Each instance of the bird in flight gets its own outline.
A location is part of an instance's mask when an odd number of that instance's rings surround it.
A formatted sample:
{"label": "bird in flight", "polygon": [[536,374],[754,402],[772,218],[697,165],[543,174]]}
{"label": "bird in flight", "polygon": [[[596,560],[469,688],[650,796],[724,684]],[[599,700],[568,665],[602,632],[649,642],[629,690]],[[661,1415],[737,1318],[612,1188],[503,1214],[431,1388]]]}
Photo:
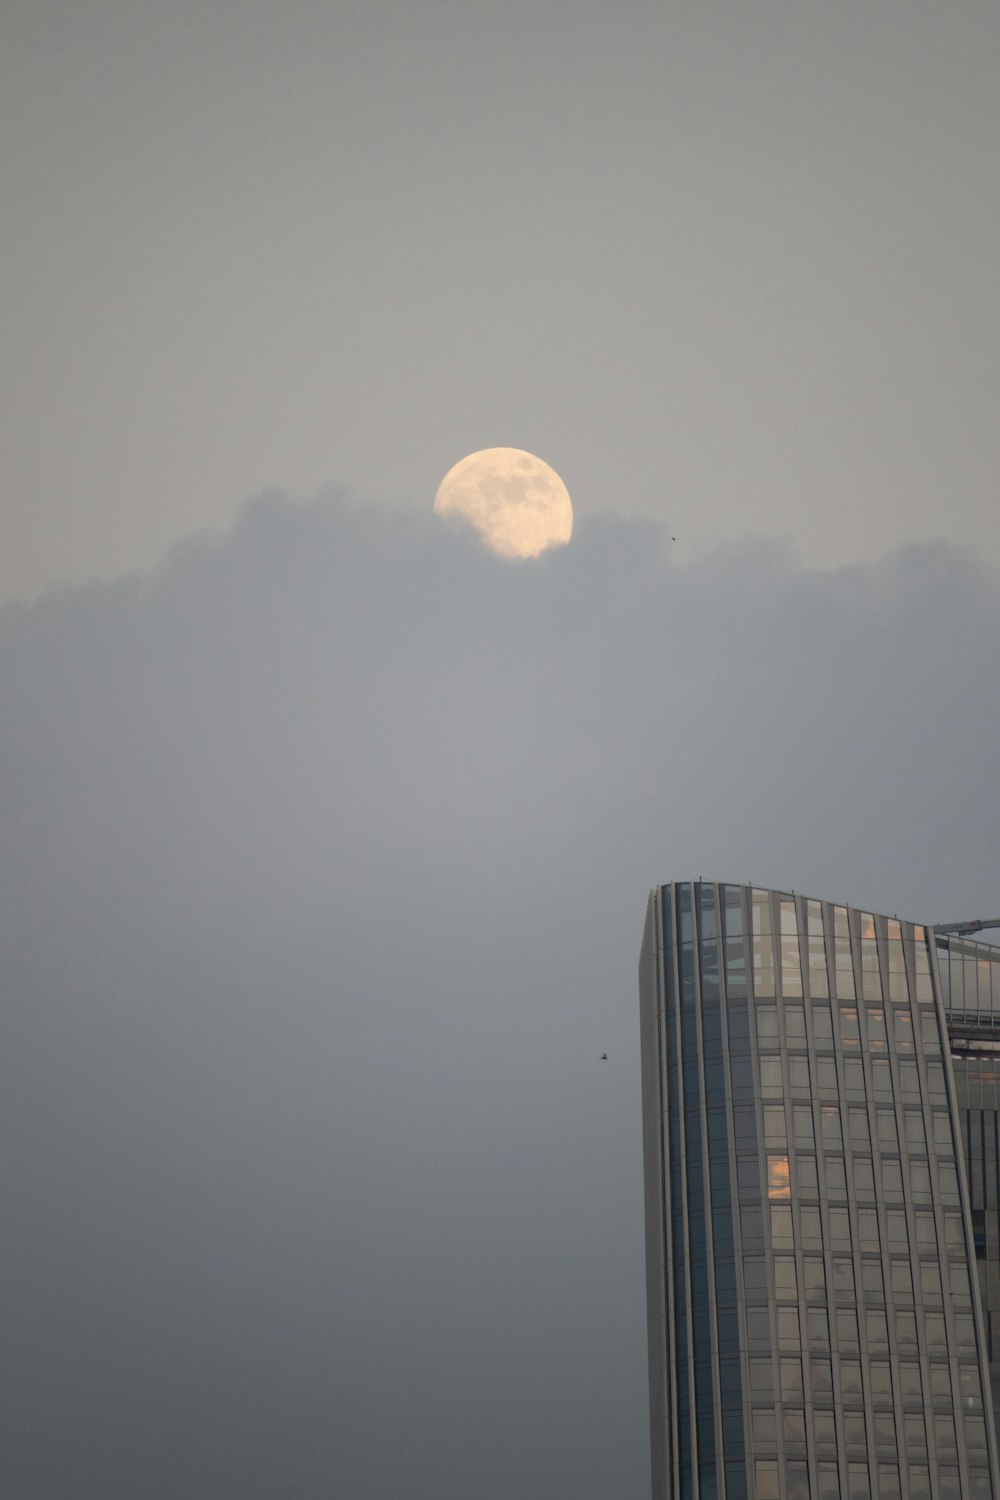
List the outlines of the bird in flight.
{"label": "bird in flight", "polygon": [[608,1055],[605,1051],[601,1055],[601,1060],[608,1060]]}

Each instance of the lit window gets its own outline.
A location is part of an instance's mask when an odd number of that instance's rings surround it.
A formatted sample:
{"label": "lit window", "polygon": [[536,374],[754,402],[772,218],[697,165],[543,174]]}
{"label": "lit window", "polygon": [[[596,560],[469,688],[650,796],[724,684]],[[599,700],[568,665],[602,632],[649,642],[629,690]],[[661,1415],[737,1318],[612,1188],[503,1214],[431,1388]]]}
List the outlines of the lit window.
{"label": "lit window", "polygon": [[767,1160],[768,1182],[768,1198],[773,1199],[787,1199],[791,1196],[790,1185],[789,1160],[787,1156],[768,1155]]}

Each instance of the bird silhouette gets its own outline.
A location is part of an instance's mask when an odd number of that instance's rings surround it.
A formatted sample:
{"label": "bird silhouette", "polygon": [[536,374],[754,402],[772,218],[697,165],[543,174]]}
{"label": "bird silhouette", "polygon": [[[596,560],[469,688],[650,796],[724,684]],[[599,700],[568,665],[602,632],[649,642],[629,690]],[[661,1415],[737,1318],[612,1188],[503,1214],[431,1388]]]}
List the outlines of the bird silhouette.
{"label": "bird silhouette", "polygon": [[601,1060],[608,1060],[608,1054],[605,1052],[601,1054]]}

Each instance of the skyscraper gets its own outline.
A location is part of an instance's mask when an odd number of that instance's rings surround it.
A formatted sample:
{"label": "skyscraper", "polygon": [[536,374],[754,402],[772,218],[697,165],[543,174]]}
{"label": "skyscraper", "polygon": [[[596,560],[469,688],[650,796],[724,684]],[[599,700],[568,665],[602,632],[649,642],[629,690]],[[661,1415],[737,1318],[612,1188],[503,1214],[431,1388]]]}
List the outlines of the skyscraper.
{"label": "skyscraper", "polygon": [[[971,946],[918,925],[781,892],[702,882],[664,886],[650,895],[640,968],[653,1500],[1000,1500],[989,1376],[989,1334],[976,1274],[978,1249],[993,1309],[1000,1313],[1000,1256],[997,1229],[997,1109],[992,1058],[982,1035],[992,1023],[992,985],[984,1008],[982,972],[1000,976]],[[973,962],[978,966],[968,1063],[951,1064],[947,1014],[958,1024],[952,961],[960,967],[963,997]],[[971,1200],[961,1146],[979,1142],[969,1161],[982,1182]],[[944,982],[938,953],[949,959]]]}

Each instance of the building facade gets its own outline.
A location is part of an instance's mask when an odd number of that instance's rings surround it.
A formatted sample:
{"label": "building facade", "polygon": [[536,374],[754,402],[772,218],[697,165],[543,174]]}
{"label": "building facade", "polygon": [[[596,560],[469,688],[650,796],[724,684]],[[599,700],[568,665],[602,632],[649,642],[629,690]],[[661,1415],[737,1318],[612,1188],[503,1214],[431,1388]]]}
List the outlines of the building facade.
{"label": "building facade", "polygon": [[1000,1231],[998,1227],[998,1191],[1000,1184],[1000,1137],[997,1118],[1000,1111],[1000,948],[935,932],[940,990],[947,1023],[961,1139],[966,1166],[973,1237],[990,1370],[994,1416],[1000,1411]]}
{"label": "building facade", "polygon": [[968,1062],[952,1062],[947,1019],[973,1013],[955,1006],[954,957],[966,995],[967,945],[937,937],[931,929],[788,893],[700,882],[661,887],[650,897],[640,967],[653,1500],[1000,1500],[990,1382],[990,1309],[1000,1312],[1000,1238],[997,1233],[997,1106],[994,1075],[978,985]]}

